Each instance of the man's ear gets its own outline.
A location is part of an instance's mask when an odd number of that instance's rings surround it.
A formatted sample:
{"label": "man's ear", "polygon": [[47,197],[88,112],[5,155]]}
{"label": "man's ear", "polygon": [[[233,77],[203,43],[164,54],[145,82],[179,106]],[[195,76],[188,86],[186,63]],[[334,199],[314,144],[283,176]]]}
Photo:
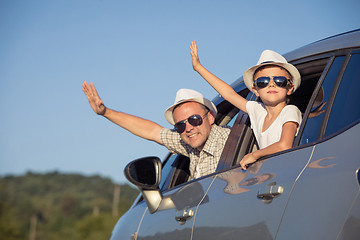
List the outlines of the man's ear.
{"label": "man's ear", "polygon": [[213,112],[211,110],[208,115],[207,113],[207,116],[210,124],[213,125],[215,121],[215,117]]}

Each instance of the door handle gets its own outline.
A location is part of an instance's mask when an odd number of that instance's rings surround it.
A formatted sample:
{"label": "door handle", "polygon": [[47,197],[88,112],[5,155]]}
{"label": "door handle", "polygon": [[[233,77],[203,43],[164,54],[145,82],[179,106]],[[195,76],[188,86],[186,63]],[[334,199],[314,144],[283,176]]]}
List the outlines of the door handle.
{"label": "door handle", "polygon": [[178,221],[181,225],[185,224],[186,221],[193,217],[194,213],[194,211],[190,209],[186,209],[181,212],[179,212],[180,214],[177,213],[175,217],[176,221]]}
{"label": "door handle", "polygon": [[276,185],[276,182],[273,182],[260,189],[257,195],[258,198],[269,203],[273,200],[272,199],[282,194],[284,189],[282,186],[278,185]]}

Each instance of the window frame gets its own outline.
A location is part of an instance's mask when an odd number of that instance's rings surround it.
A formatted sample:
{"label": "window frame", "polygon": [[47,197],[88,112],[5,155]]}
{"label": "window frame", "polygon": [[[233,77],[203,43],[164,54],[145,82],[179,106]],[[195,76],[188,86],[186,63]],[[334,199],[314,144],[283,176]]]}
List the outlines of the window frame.
{"label": "window frame", "polygon": [[[260,161],[277,156],[278,155],[315,145],[339,134],[347,129],[352,126],[349,126],[325,138],[324,135],[330,112],[338,89],[342,78],[350,58],[352,54],[360,52],[360,48],[351,48],[349,49],[343,49],[321,54],[313,56],[306,57],[292,62],[290,61],[293,65],[298,66],[298,65],[323,59],[328,59],[327,63],[321,74],[308,102],[306,109],[303,115],[303,120],[299,129],[299,132],[297,136],[294,141],[293,147],[287,150],[282,151],[265,156],[257,160]],[[325,78],[334,60],[337,56],[345,56],[345,59],[339,71],[333,86],[329,97],[329,101],[326,105],[324,116],[319,129],[319,137],[315,141],[305,144],[299,145],[301,137],[312,107],[315,100],[318,92],[322,86],[323,81]],[[238,155],[239,149],[236,150],[231,157],[229,153],[228,158],[232,158],[233,165],[224,164],[222,168],[218,167],[217,172],[220,171],[221,172],[226,170],[230,168],[238,167],[238,161],[240,160]],[[241,146],[245,144],[245,142],[241,142]],[[239,131],[238,136],[242,135]],[[240,146],[240,140],[237,145]],[[355,125],[359,122],[350,125]],[[249,144],[247,148],[251,147]]]}
{"label": "window frame", "polygon": [[[287,150],[268,155],[259,159],[261,161],[281,154],[315,145],[326,140],[334,135],[324,138],[323,138],[331,109],[339,86],[343,75],[352,53],[360,51],[359,48],[352,48],[348,49],[344,49],[312,56],[310,56],[291,62],[294,66],[323,59],[329,59],[320,76],[318,81],[312,93],[305,111],[303,115],[303,120],[299,129],[298,135],[295,139],[293,147]],[[216,172],[202,177],[203,178],[226,171],[238,166],[239,158],[246,153],[246,149],[250,149],[255,143],[254,139],[249,134],[250,125],[248,115],[238,110],[220,96],[213,102],[218,106],[223,105],[228,105],[224,108],[229,108],[231,111],[219,111],[219,114],[216,118],[216,122],[220,125],[226,125],[230,120],[226,119],[230,115],[235,116],[238,114],[235,121],[233,129],[232,129],[217,168]],[[307,144],[299,145],[301,137],[309,115],[317,94],[320,89],[325,78],[334,60],[337,56],[344,56],[346,57],[332,88],[325,110],[324,115],[319,131],[319,136],[316,141]],[[189,182],[196,181],[196,179],[172,186],[171,184],[161,190],[165,192],[180,187]],[[234,89],[238,92],[246,89],[245,85],[239,78],[238,82],[241,82]],[[176,172],[175,167],[171,172],[172,176],[170,182],[175,182]],[[254,97],[251,97],[247,100],[253,100]],[[340,133],[336,133],[335,136]]]}
{"label": "window frame", "polygon": [[326,132],[332,108],[342,81],[346,70],[351,59],[353,55],[357,55],[360,54],[360,48],[358,49],[349,49],[349,53],[347,55],[345,60],[344,61],[342,68],[334,85],[331,98],[331,108],[327,109],[326,116],[324,117],[321,131],[319,135],[319,140],[323,139],[327,140],[335,136],[336,136],[359,123],[360,121],[360,120],[357,120],[326,136]]}

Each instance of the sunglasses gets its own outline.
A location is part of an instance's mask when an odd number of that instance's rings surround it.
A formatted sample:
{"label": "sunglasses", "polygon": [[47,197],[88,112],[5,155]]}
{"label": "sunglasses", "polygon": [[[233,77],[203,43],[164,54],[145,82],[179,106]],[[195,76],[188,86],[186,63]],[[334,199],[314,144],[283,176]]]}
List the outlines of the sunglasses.
{"label": "sunglasses", "polygon": [[186,122],[187,122],[193,126],[195,127],[200,126],[203,122],[203,118],[207,115],[209,111],[208,111],[202,116],[198,115],[198,114],[190,116],[188,119],[177,122],[174,126],[174,129],[180,134],[184,132],[186,128]]}
{"label": "sunglasses", "polygon": [[273,82],[279,87],[284,88],[289,84],[287,83],[291,80],[283,76],[263,76],[265,77],[261,77],[257,78],[254,82],[254,85],[260,89],[267,87],[269,84],[271,79],[273,79]]}

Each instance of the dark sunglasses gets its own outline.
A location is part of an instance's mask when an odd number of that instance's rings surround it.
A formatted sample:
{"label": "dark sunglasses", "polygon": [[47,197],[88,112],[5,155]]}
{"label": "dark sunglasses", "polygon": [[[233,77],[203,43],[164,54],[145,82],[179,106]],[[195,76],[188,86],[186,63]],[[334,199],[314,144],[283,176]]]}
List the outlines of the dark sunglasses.
{"label": "dark sunglasses", "polygon": [[278,87],[284,88],[289,84],[287,83],[291,80],[283,76],[263,76],[265,77],[261,77],[257,78],[254,82],[254,85],[260,89],[267,87],[270,82],[271,78],[272,78],[274,82]]}
{"label": "dark sunglasses", "polygon": [[198,114],[190,116],[188,119],[177,122],[174,126],[174,129],[180,134],[184,132],[186,128],[186,122],[187,122],[193,126],[195,127],[199,126],[203,123],[203,119],[207,114],[210,111],[208,111],[202,116],[198,115]]}

